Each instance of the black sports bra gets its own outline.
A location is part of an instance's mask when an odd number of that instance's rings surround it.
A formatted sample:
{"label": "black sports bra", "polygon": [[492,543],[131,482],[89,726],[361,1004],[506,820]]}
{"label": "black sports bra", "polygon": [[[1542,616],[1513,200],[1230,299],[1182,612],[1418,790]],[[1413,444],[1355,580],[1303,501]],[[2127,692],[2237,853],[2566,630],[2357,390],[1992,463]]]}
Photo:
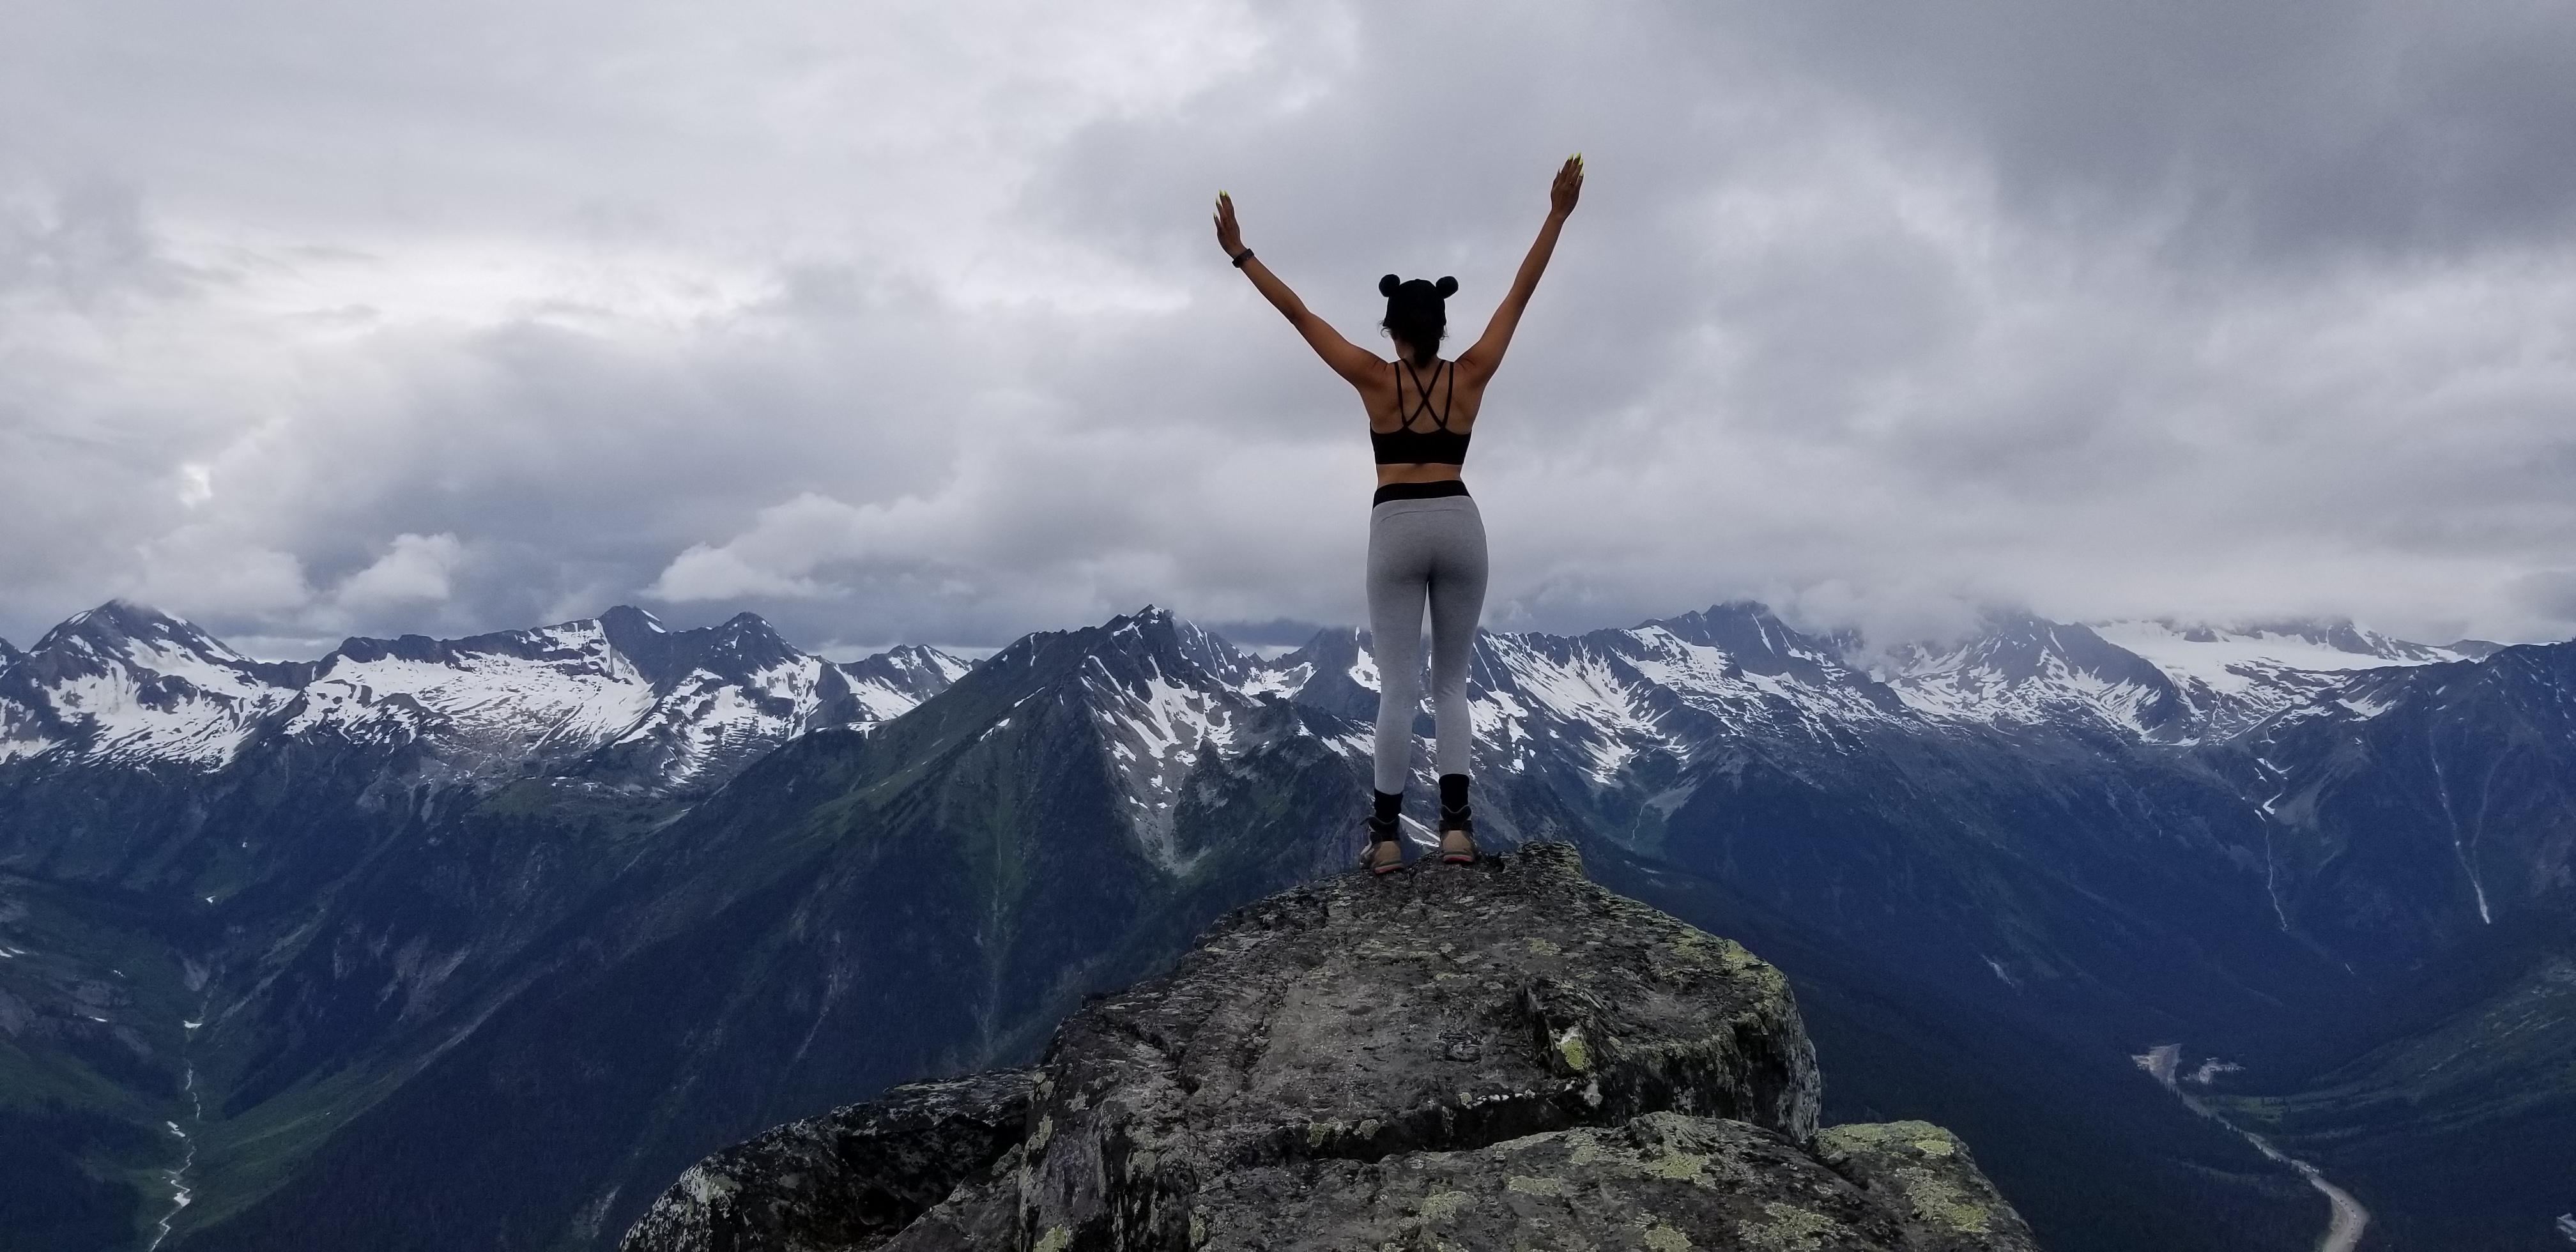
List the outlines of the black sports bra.
{"label": "black sports bra", "polygon": [[[1447,425],[1450,402],[1454,401],[1454,363],[1443,361],[1435,365],[1434,385],[1445,371],[1450,375],[1446,399],[1435,414],[1431,401],[1431,386],[1425,385],[1409,361],[1399,360],[1398,403],[1403,416],[1398,429],[1391,432],[1370,431],[1375,461],[1378,465],[1424,463],[1463,465],[1471,435],[1465,431],[1452,431]],[[1421,399],[1419,409],[1405,404],[1401,389],[1403,374],[1412,374]],[[1429,416],[1435,425],[1429,429],[1415,430],[1413,420],[1416,415]]]}

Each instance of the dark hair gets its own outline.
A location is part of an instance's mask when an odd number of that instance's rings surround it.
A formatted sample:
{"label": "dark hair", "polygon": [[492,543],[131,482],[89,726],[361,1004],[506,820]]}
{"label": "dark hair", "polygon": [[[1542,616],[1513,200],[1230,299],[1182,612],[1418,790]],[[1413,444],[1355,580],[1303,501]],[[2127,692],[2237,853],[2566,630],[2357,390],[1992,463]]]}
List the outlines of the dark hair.
{"label": "dark hair", "polygon": [[1402,280],[1392,273],[1383,277],[1378,288],[1389,301],[1382,325],[1417,366],[1427,366],[1436,358],[1438,346],[1446,334],[1445,299],[1459,288],[1456,278],[1443,276],[1435,283],[1424,279]]}

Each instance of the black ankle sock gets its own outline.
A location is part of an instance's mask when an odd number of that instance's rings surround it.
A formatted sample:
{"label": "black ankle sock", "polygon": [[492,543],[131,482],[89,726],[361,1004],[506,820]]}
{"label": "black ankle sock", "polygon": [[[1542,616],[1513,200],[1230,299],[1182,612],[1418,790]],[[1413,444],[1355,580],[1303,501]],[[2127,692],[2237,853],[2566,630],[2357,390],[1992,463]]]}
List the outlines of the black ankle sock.
{"label": "black ankle sock", "polygon": [[1469,776],[1464,774],[1446,774],[1438,778],[1443,828],[1463,827],[1471,817],[1468,799]]}
{"label": "black ankle sock", "polygon": [[1382,826],[1390,826],[1399,821],[1403,796],[1402,792],[1392,793],[1374,791],[1374,819]]}

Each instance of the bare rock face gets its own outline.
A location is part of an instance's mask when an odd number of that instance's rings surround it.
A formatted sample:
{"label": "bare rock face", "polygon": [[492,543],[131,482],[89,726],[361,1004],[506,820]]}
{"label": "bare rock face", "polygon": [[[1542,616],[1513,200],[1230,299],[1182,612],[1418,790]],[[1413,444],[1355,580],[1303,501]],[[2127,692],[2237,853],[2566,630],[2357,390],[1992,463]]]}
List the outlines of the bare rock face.
{"label": "bare rock face", "polygon": [[620,1249],[688,1249],[692,1252],[874,1248],[903,1232],[965,1181],[1009,1177],[1040,1076],[1036,1070],[1011,1070],[951,1081],[895,1087],[877,1100],[775,1128],[689,1167],[626,1234]]}
{"label": "bare rock face", "polygon": [[1538,843],[1466,868],[1429,865],[1383,878],[1351,875],[1290,890],[1230,914],[1170,974],[1090,1004],[1064,1024],[1037,1070],[896,1090],[880,1101],[778,1129],[694,1166],[628,1234],[622,1252],[747,1252],[751,1249],[1216,1249],[1513,1247],[1990,1250],[2034,1249],[2026,1230],[1949,1134],[1919,1122],[1815,1131],[1821,1079],[1784,977],[1740,947],[1590,884],[1571,846]]}

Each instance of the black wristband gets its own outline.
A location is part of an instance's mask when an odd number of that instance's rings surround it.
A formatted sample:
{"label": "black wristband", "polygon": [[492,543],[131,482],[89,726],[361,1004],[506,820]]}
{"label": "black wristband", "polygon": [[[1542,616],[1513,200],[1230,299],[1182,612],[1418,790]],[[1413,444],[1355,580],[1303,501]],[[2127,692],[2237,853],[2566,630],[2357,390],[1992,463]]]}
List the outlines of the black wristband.
{"label": "black wristband", "polygon": [[1252,249],[1247,248],[1233,257],[1232,264],[1240,270],[1249,260],[1253,259],[1255,254]]}

